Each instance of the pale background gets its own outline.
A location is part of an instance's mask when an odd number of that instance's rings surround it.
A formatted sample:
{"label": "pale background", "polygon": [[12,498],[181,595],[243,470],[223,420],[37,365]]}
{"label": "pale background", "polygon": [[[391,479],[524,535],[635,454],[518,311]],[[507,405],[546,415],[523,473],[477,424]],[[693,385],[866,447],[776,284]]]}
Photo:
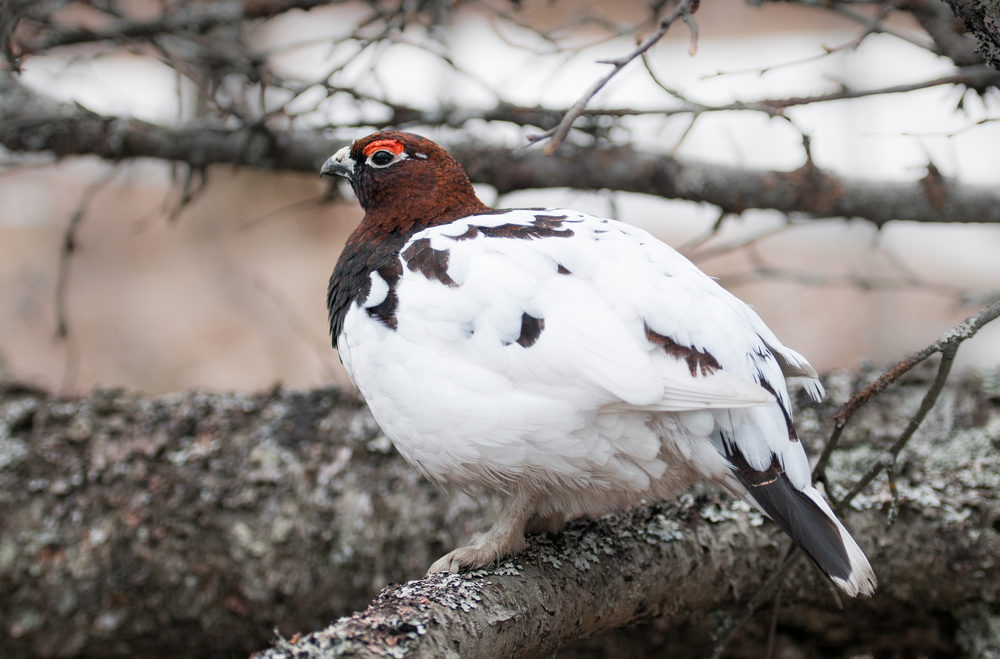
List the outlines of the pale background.
{"label": "pale background", "polygon": [[[313,204],[330,183],[317,176],[214,166],[206,190],[173,220],[168,213],[179,191],[170,165],[148,159],[126,164],[93,197],[80,226],[68,293],[69,340],[56,339],[55,293],[57,262],[65,228],[87,189],[112,167],[94,158],[69,158],[53,165],[40,157],[37,166],[0,171],[0,368],[20,379],[67,393],[103,386],[123,386],[151,393],[196,387],[254,390],[280,383],[297,389],[347,381],[326,331],[325,288],[342,243],[362,214],[355,201]],[[980,307],[961,304],[962,292],[986,297],[1000,289],[1000,227],[987,225],[923,225],[893,221],[880,232],[864,220],[810,221],[759,242],[757,253],[768,265],[815,275],[887,278],[901,285],[868,291],[844,283],[740,282],[735,277],[752,271],[751,252],[743,249],[697,262],[753,306],[785,343],[806,355],[820,371],[855,365],[861,359],[892,363],[925,346]],[[801,61],[855,38],[858,26],[821,12],[781,4],[752,9],[734,0],[713,0],[697,13],[702,33],[696,57],[687,56],[687,32],[681,25],[651,51],[650,64],[662,79],[700,101],[723,102],[819,93],[833,89],[832,79],[867,88],[919,81],[951,72],[950,62],[889,36],[870,37],[857,49],[760,73],[760,68]],[[815,164],[844,176],[911,181],[925,176],[928,157],[946,175],[969,184],[1000,185],[1000,122],[979,120],[1000,117],[1000,98],[966,97],[965,112],[954,112],[961,93],[948,86],[908,94],[790,109],[789,115],[812,135]],[[627,39],[611,40],[569,58],[539,57],[524,48],[551,49],[526,30],[499,28],[474,9],[466,9],[446,36],[461,74],[419,49],[394,46],[375,65],[379,84],[394,97],[425,106],[446,98],[459,105],[492,107],[498,90],[507,101],[564,109],[608,68],[594,61],[624,54],[635,46]],[[145,58],[120,54],[113,57],[33,58],[25,62],[23,82],[99,112],[129,115],[160,123],[177,123],[195,113],[193,95],[169,68]],[[718,217],[715,208],[630,194],[597,194],[560,190],[519,192],[498,200],[494,189],[480,187],[484,202],[506,206],[565,206],[638,224],[678,248],[707,231]],[[803,164],[799,134],[784,122],[745,112],[702,117],[676,151],[690,159],[790,170]],[[360,4],[290,13],[257,27],[252,37],[260,49],[282,51],[271,60],[277,70],[316,79],[336,56],[327,43],[360,13]],[[594,106],[664,107],[668,98],[635,63],[596,98]],[[525,2],[524,21],[545,25],[585,6],[614,20],[634,19],[630,3],[589,4]],[[691,119],[681,117],[629,122],[632,138],[662,152],[676,145]],[[700,249],[726,244],[782,224],[782,214],[749,210]],[[961,367],[1000,364],[1000,326],[988,326],[958,353]],[[318,125],[354,108],[324,102],[294,121],[297,128]],[[482,124],[477,136],[522,145],[524,133],[508,126]],[[371,77],[372,62],[358,62],[352,74],[363,87]],[[318,102],[307,95],[297,102],[303,112]],[[566,41],[583,43],[592,36],[583,30]],[[749,72],[705,78],[716,72]]]}

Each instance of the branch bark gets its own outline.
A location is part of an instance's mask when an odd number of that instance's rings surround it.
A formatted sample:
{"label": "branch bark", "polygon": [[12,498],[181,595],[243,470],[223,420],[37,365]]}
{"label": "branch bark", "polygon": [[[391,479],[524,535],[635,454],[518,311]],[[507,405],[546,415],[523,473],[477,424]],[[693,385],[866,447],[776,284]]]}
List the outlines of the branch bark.
{"label": "branch bark", "polygon": [[955,16],[964,21],[966,27],[973,35],[979,43],[978,53],[993,67],[1000,70],[1000,0],[945,0],[952,10]]}
{"label": "branch bark", "polygon": [[[389,587],[368,610],[311,635],[331,620],[364,607],[384,584],[418,577],[432,560],[486,527],[493,512],[487,501],[446,497],[424,482],[393,452],[360,401],[334,390],[231,395],[194,392],[149,398],[120,391],[97,391],[81,399],[61,400],[41,391],[10,384],[0,388],[0,584],[0,653],[9,657],[105,656],[127,652],[149,656],[236,657],[264,647],[276,626],[284,637],[260,657],[277,658],[283,650],[301,657],[339,656],[349,649],[366,657],[363,643],[412,656],[500,656],[527,656],[628,623],[652,620],[655,626],[616,637],[622,656],[635,656],[631,648],[667,644],[674,656],[705,654],[718,621],[734,614],[783,559],[786,540],[757,515],[706,490],[669,504],[632,510],[623,515],[575,522],[559,538],[535,537],[528,552],[487,574],[444,577]],[[995,560],[1000,520],[1000,466],[1000,383],[951,384],[903,454],[895,477],[901,508],[894,526],[885,528],[890,491],[878,480],[859,496],[846,520],[875,564],[882,586],[874,599],[848,602],[841,613],[809,566],[800,567],[783,592],[778,631],[817,648],[918,649],[933,635],[938,646],[960,650],[956,609],[1000,600],[1000,571]],[[828,468],[832,487],[845,491],[897,436],[925,391],[927,375],[920,366],[855,416]],[[878,373],[827,378],[833,401],[800,409],[798,420],[816,441],[829,430],[838,404]],[[771,612],[739,633],[731,647],[760,654]],[[560,649],[560,657],[584,656],[607,639]]]}
{"label": "branch bark", "polygon": [[344,0],[223,0],[209,3],[185,4],[170,10],[154,20],[120,20],[107,29],[87,29],[61,25],[53,22],[49,16],[36,16],[36,20],[44,18],[51,26],[22,45],[27,52],[38,53],[61,47],[105,41],[118,41],[143,40],[165,34],[185,32],[195,34],[203,34],[215,28],[255,19],[270,18],[295,9],[308,10],[322,5],[339,4]]}
{"label": "branch bark", "polygon": [[[714,204],[727,212],[739,213],[752,207],[823,217],[864,218],[880,226],[892,220],[927,222],[1000,222],[1000,192],[995,187],[968,185],[934,174],[914,182],[878,181],[841,177],[808,164],[792,172],[760,170],[704,163],[634,150],[628,147],[586,148],[564,144],[559,152],[548,158],[536,150],[513,149],[465,141],[446,144],[474,181],[494,186],[501,193],[533,188],[569,187],[586,190],[611,189]],[[91,154],[110,161],[147,157],[182,162],[198,170],[214,164],[240,165],[317,173],[322,162],[345,143],[311,132],[273,130],[261,125],[232,129],[203,124],[170,128],[136,120],[96,114],[81,107],[50,99],[20,84],[10,72],[0,71],[0,143],[15,152],[52,152],[58,157]]]}

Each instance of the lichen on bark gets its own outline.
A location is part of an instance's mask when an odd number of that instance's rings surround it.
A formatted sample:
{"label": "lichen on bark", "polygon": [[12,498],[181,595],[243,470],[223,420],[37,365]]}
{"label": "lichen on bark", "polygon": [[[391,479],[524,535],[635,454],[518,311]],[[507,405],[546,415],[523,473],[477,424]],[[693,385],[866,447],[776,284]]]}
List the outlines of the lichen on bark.
{"label": "lichen on bark", "polygon": [[[778,566],[788,545],[783,535],[755,512],[704,487],[674,501],[593,520],[575,520],[560,537],[532,537],[528,551],[489,571],[464,576],[453,592],[448,577],[391,585],[418,578],[434,559],[490,525],[496,503],[484,498],[446,495],[419,478],[396,454],[360,400],[332,388],[300,393],[281,389],[253,394],[187,393],[150,397],[119,390],[101,390],[70,400],[9,382],[0,389],[0,618],[0,649],[9,657],[89,656],[241,657],[269,646],[276,627],[283,638],[262,656],[275,657],[290,647],[308,657],[307,645],[322,638],[356,639],[359,629],[396,630],[389,638],[407,638],[408,656],[427,656],[458,641],[465,649],[460,656],[488,656],[501,647],[509,657],[562,647],[558,656],[643,656],[669,648],[673,656],[703,656],[716,631]],[[796,568],[782,592],[777,636],[805,652],[842,652],[860,648],[879,656],[891,647],[918,649],[923,644],[972,656],[988,643],[1000,585],[998,566],[1000,409],[996,374],[984,374],[951,383],[903,454],[894,474],[900,505],[894,524],[886,526],[893,494],[882,476],[858,497],[845,520],[871,557],[882,586],[873,599],[848,601],[840,612],[824,583],[806,562]],[[835,494],[844,491],[891,443],[918,404],[932,376],[919,366],[861,410],[852,420],[828,470]],[[869,369],[825,377],[830,396],[820,405],[798,395],[798,433],[815,457],[840,403],[879,374]],[[771,615],[760,613],[740,631],[727,656],[760,656]],[[644,623],[628,632],[606,632],[627,623]]]}

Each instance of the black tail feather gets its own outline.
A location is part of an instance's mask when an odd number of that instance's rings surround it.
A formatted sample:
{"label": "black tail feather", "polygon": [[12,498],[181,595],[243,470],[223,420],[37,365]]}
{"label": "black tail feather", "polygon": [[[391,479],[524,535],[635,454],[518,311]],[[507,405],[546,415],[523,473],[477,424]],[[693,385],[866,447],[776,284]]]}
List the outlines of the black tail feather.
{"label": "black tail feather", "polygon": [[848,581],[852,572],[852,566],[846,545],[836,522],[832,519],[807,495],[792,486],[777,459],[773,459],[770,468],[763,472],[753,469],[739,451],[734,448],[728,458],[735,468],[734,473],[761,510],[767,514],[810,558],[828,576]]}

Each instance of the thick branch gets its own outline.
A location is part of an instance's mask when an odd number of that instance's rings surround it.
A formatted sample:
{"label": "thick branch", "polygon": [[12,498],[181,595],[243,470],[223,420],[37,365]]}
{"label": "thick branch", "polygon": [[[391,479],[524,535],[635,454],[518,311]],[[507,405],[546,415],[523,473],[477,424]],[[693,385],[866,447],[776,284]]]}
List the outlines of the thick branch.
{"label": "thick branch", "polygon": [[140,40],[147,39],[160,35],[184,32],[200,34],[217,27],[236,24],[250,19],[269,18],[294,9],[308,10],[321,5],[338,4],[344,0],[225,0],[205,3],[185,3],[151,20],[121,20],[109,28],[93,30],[66,26],[56,26],[43,32],[23,46],[27,51],[37,53],[64,46],[106,41]]}
{"label": "thick branch", "polygon": [[[611,189],[714,204],[728,212],[762,208],[827,217],[865,218],[880,226],[891,220],[930,222],[1000,222],[1000,191],[993,187],[968,185],[931,175],[916,183],[843,178],[808,165],[790,173],[702,163],[619,147],[605,149],[564,146],[560,153],[546,158],[537,151],[492,147],[469,141],[448,145],[474,182],[489,184],[502,193],[531,188],[567,187],[588,190]],[[323,161],[344,144],[315,133],[270,130],[262,126],[234,130],[202,125],[168,128],[133,119],[102,116],[75,105],[53,101],[19,84],[11,74],[0,70],[0,144],[19,152],[52,152],[60,157],[92,154],[110,161],[146,157],[182,162],[199,169],[217,163],[312,172],[317,172]]]}
{"label": "thick branch", "polygon": [[902,0],[898,6],[901,10],[909,11],[933,39],[938,53],[949,58],[958,66],[970,66],[983,63],[984,59],[977,51],[976,42],[965,34],[964,26],[955,17],[943,0]]}
{"label": "thick branch", "polygon": [[945,0],[956,16],[965,21],[965,26],[975,37],[979,43],[979,54],[996,69],[1000,69],[1000,0]]}
{"label": "thick branch", "polygon": [[[227,396],[196,393],[150,398],[110,390],[65,402],[42,392],[9,385],[0,389],[0,580],[7,595],[0,599],[0,653],[5,656],[106,655],[108,648],[126,648],[143,656],[236,657],[264,646],[275,626],[298,642],[282,641],[268,655],[292,644],[304,656],[336,656],[316,650],[327,641],[343,650],[378,641],[412,648],[413,656],[444,656],[441,643],[463,656],[523,656],[630,622],[657,619],[655,635],[669,635],[674,652],[705,653],[718,620],[733,614],[782,560],[787,543],[771,524],[710,492],[604,519],[576,521],[560,538],[533,538],[529,552],[488,575],[451,577],[392,587],[367,611],[309,636],[336,617],[362,608],[385,583],[415,578],[438,556],[488,525],[490,513],[480,502],[444,497],[420,479],[390,448],[358,401],[331,390]],[[812,620],[824,620],[842,636],[816,640],[824,647],[919,648],[928,619],[940,626],[936,642],[954,647],[952,611],[968,602],[1000,598],[1000,569],[993,558],[1000,507],[1000,458],[990,442],[997,435],[1000,410],[972,381],[950,386],[899,460],[900,515],[891,530],[884,527],[889,491],[877,481],[858,498],[846,520],[872,558],[882,586],[874,599],[848,602],[846,612],[836,612],[822,582],[804,562],[783,593],[782,627],[816,635]],[[856,415],[829,470],[832,487],[846,487],[895,439],[927,388],[918,368]],[[799,411],[800,426],[828,430],[837,407],[832,403]],[[761,626],[749,625],[738,644],[757,648]],[[832,390],[858,388],[871,376],[863,373],[856,381],[826,381]],[[912,640],[899,630],[914,626]]]}
{"label": "thick branch", "polygon": [[544,159],[532,152],[459,144],[449,149],[465,167],[472,181],[488,183],[502,193],[529,188],[567,187],[588,190],[606,189],[641,193],[713,204],[727,212],[738,213],[749,208],[773,209],[788,213],[804,213],[819,217],[864,218],[880,226],[892,220],[931,222],[1000,222],[1000,190],[986,186],[964,185],[952,180],[935,179],[933,184],[941,186],[943,203],[934,202],[924,182],[876,181],[843,177],[809,166],[790,172],[771,171],[703,163],[633,150],[627,147],[592,149],[563,147],[563,152]]}

